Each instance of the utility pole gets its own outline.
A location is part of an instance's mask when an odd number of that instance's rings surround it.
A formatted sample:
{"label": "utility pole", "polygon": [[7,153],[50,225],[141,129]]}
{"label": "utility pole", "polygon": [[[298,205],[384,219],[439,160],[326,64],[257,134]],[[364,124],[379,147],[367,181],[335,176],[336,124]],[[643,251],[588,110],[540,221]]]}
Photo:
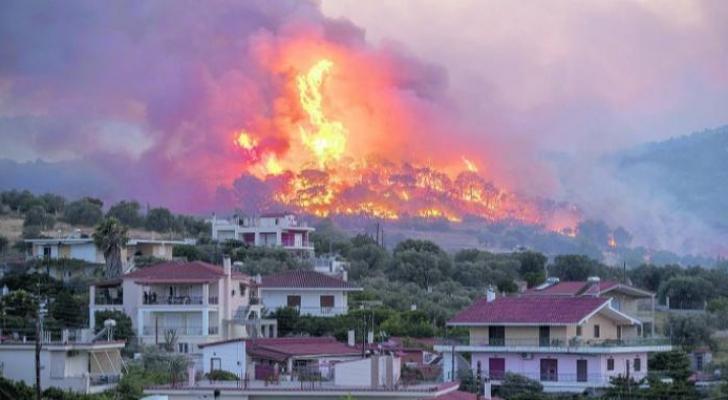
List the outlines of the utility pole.
{"label": "utility pole", "polygon": [[36,400],[41,400],[42,393],[41,392],[41,372],[40,355],[42,347],[42,319],[45,312],[40,295],[40,280],[36,285],[36,300],[38,303],[35,325],[35,361],[36,393]]}

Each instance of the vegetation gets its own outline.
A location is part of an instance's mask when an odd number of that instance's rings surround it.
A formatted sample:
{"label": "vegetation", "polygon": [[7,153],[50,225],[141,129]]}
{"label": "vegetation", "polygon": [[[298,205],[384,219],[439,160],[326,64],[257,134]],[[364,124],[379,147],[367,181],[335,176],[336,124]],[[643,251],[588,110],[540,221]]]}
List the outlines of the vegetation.
{"label": "vegetation", "polygon": [[121,253],[122,249],[129,240],[127,234],[128,228],[113,217],[108,217],[97,226],[93,235],[95,245],[103,252],[106,263],[106,278],[112,278],[120,276],[122,272],[122,260]]}

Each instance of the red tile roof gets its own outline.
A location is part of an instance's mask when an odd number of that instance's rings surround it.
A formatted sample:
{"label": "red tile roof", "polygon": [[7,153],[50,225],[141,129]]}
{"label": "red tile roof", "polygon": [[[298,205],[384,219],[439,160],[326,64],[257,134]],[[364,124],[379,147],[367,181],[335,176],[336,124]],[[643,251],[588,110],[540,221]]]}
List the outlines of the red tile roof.
{"label": "red tile roof", "polygon": [[350,290],[362,290],[343,280],[314,271],[304,270],[296,270],[275,274],[269,275],[262,277],[262,281],[261,288],[315,288],[330,288]]}
{"label": "red tile roof", "polygon": [[[193,262],[164,262],[147,267],[138,269],[121,277],[124,279],[130,279],[140,283],[197,283],[214,282],[225,276],[223,267],[199,261]],[[233,271],[232,276],[237,279],[246,278],[247,276],[237,271]]]}
{"label": "red tile roof", "polygon": [[246,341],[246,351],[253,357],[281,362],[285,361],[291,357],[312,356],[357,356],[361,354],[361,348],[357,347],[350,347],[344,343],[338,341],[332,337],[290,337],[284,338],[234,339],[223,341],[208,343],[199,345],[200,348],[221,344],[242,341]]}
{"label": "red tile roof", "polygon": [[[537,295],[560,296],[597,295],[597,285],[592,285],[588,282],[576,281],[563,281],[540,290],[536,288],[532,288],[524,292],[523,295]],[[649,295],[649,292],[620,283],[616,281],[601,281],[598,286],[598,292],[603,293],[609,291],[615,288],[620,287],[629,292],[643,292],[643,295]]]}
{"label": "red tile roof", "polygon": [[470,306],[453,317],[448,323],[453,324],[565,324],[576,323],[609,302],[609,299],[594,297],[522,296],[524,297],[500,297],[490,302],[485,299],[478,300]]}

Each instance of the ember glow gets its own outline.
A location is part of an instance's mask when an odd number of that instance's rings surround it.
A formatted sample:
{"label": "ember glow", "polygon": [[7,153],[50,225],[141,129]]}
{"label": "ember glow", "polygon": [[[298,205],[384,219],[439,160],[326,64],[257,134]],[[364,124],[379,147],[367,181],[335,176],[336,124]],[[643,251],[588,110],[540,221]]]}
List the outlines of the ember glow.
{"label": "ember glow", "polygon": [[[403,151],[387,153],[393,143],[413,143],[421,139],[406,130],[398,131],[396,124],[388,131],[377,121],[358,120],[347,115],[343,105],[358,107],[358,96],[369,97],[375,94],[361,92],[376,89],[387,74],[371,70],[370,81],[360,87],[345,79],[349,74],[341,69],[356,62],[349,60],[338,63],[327,57],[312,61],[292,75],[292,90],[281,99],[289,118],[296,121],[286,134],[284,150],[264,146],[252,127],[238,133],[235,142],[249,156],[248,173],[273,186],[273,199],[279,206],[322,217],[334,215],[350,215],[392,220],[405,218],[440,219],[459,223],[467,216],[479,217],[489,221],[512,220],[525,223],[543,225],[552,230],[566,233],[573,229],[579,218],[575,209],[521,196],[498,187],[480,174],[474,157],[455,154],[440,148],[438,160],[433,160],[432,154],[416,154],[402,160]],[[392,108],[392,121],[397,121],[397,113],[408,112]],[[353,130],[347,123],[347,118],[353,120]]]}

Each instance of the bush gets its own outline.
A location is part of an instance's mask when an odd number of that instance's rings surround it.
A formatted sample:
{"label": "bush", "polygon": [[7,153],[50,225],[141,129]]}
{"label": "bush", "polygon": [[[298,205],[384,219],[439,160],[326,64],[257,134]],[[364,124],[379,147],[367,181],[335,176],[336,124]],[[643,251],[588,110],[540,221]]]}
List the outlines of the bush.
{"label": "bush", "polygon": [[231,372],[223,370],[214,370],[204,376],[211,381],[234,381],[239,380],[239,377],[235,374]]}

